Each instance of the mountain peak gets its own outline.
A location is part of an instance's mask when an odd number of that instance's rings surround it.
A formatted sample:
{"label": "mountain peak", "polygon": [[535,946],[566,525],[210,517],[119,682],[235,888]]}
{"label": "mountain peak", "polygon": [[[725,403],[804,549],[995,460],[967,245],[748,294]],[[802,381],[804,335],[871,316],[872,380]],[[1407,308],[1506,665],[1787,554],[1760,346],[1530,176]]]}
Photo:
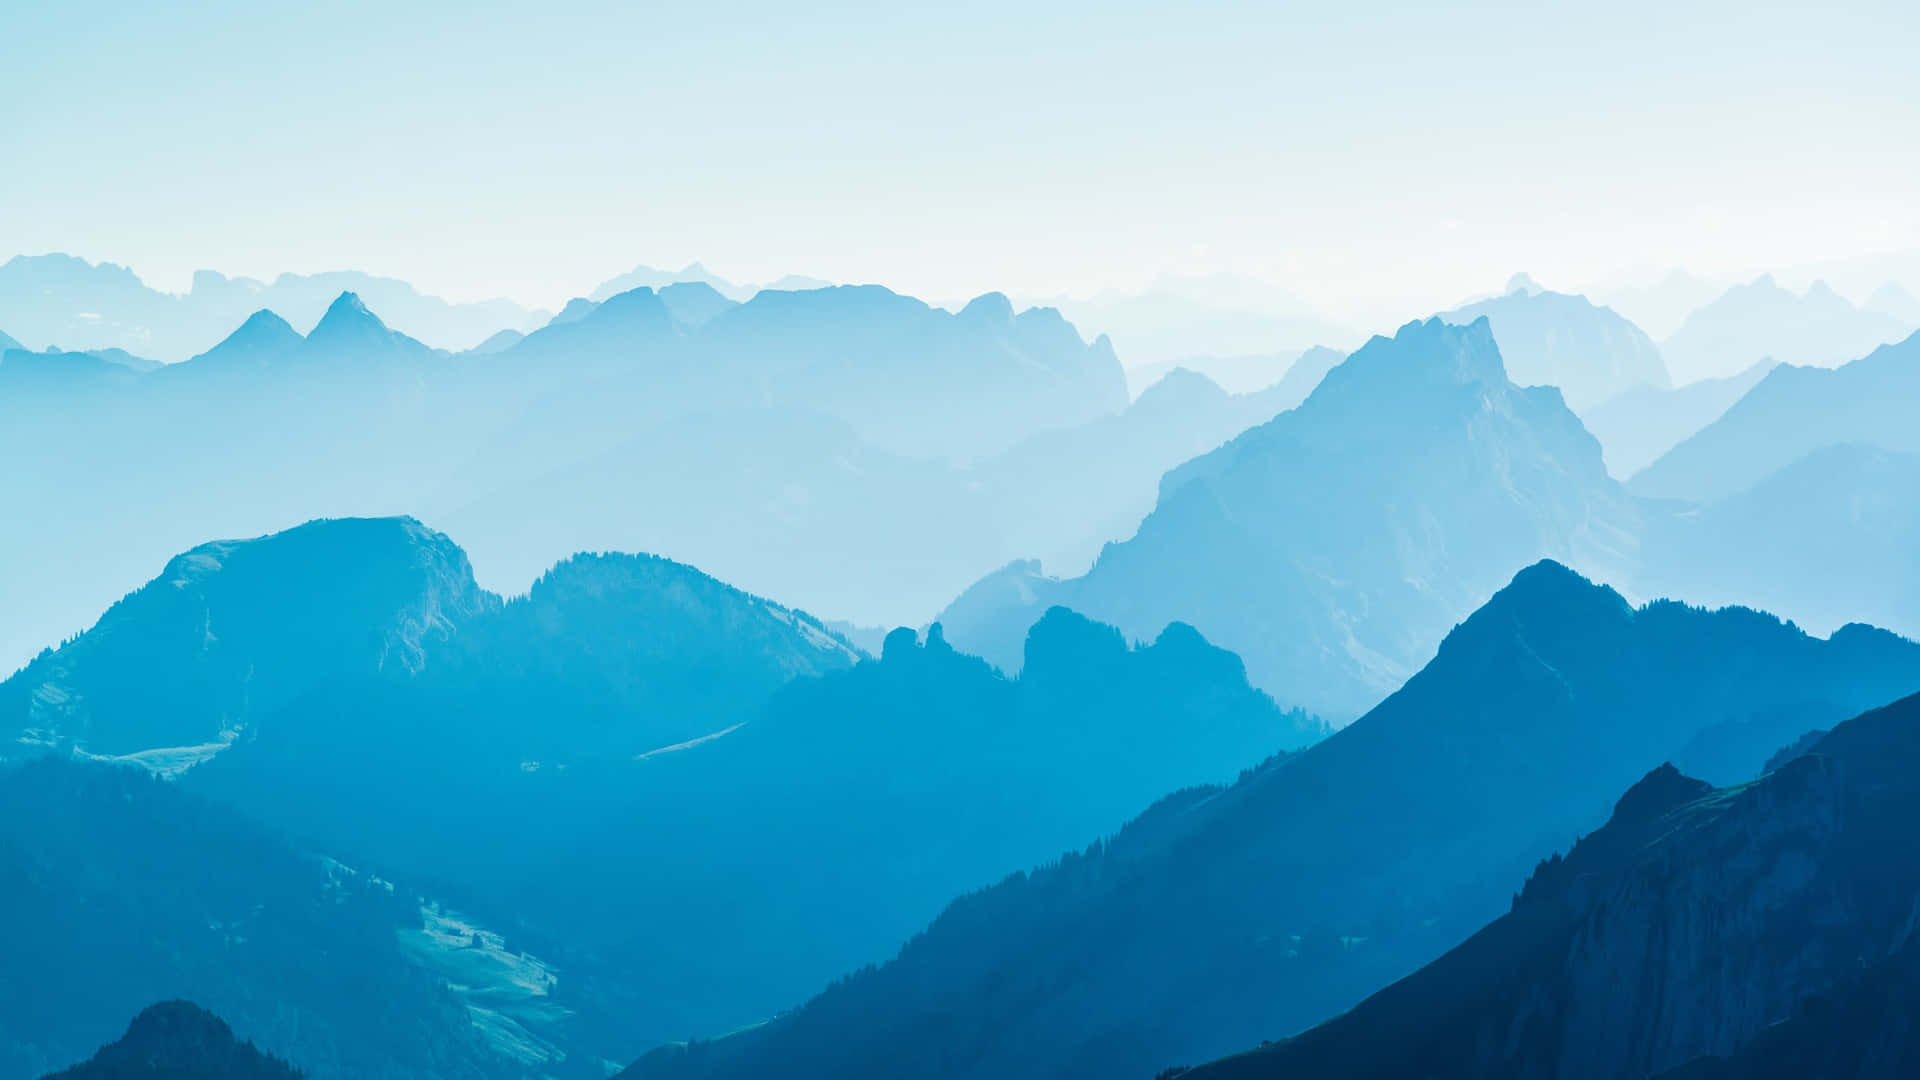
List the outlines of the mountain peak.
{"label": "mountain peak", "polygon": [[1544,291],[1528,273],[1520,272],[1513,275],[1508,281],[1504,291],[1505,295],[1521,294],[1530,295]]}
{"label": "mountain peak", "polygon": [[974,298],[959,313],[961,318],[978,320],[995,323],[1008,323],[1014,318],[1014,310],[1010,300],[1003,292],[989,292]]}
{"label": "mountain peak", "polygon": [[576,297],[569,300],[558,314],[553,316],[546,325],[550,327],[563,325],[584,319],[599,307],[599,303],[584,297]]}
{"label": "mountain peak", "polygon": [[1694,801],[1713,789],[1713,784],[1685,775],[1669,761],[1655,768],[1625,792],[1616,803],[1610,821],[1620,823],[1637,823],[1651,821],[1686,803]]}
{"label": "mountain peak", "polygon": [[362,345],[386,340],[392,333],[380,319],[372,313],[357,294],[351,291],[343,291],[332,303],[307,337],[308,343],[316,345]]}
{"label": "mountain peak", "polygon": [[1517,634],[1537,646],[1550,641],[1572,643],[1597,627],[1616,622],[1629,624],[1637,615],[1632,605],[1610,586],[1597,584],[1554,559],[1542,559],[1518,572],[1506,586],[1446,635],[1436,658],[1459,657],[1480,648],[1491,638],[1504,638]]}
{"label": "mountain peak", "polygon": [[1408,390],[1416,386],[1485,384],[1509,386],[1504,362],[1493,336],[1489,319],[1483,314],[1466,325],[1451,325],[1438,316],[1406,323],[1390,339],[1377,335],[1326,375],[1310,399],[1328,391],[1341,397],[1359,387],[1367,394]]}
{"label": "mountain peak", "polygon": [[232,357],[258,360],[297,347],[303,340],[297,331],[275,312],[264,308],[254,312],[235,330],[211,349],[194,357],[194,361],[217,360]]}
{"label": "mountain peak", "polygon": [[[322,519],[263,537],[203,543],[168,561],[159,576],[113,605],[91,629],[29,664],[0,687],[0,713],[47,686],[61,697],[35,723],[56,737],[83,742],[90,751],[113,754],[160,746],[193,746],[215,742],[224,731],[287,702],[316,681],[348,673],[417,672],[425,666],[427,649],[469,618],[499,606],[498,598],[479,589],[465,553],[449,539],[410,517]],[[232,694],[234,673],[246,671],[244,695]]]}
{"label": "mountain peak", "polygon": [[331,305],[323,317],[322,322],[333,319],[348,318],[370,320],[378,324],[378,319],[367,307],[357,293],[349,290],[341,292]]}
{"label": "mountain peak", "polygon": [[1231,396],[1213,380],[1204,374],[1183,366],[1177,366],[1147,387],[1133,403],[1133,408],[1153,408],[1165,404],[1176,408],[1197,402],[1222,400]]}
{"label": "mountain peak", "polygon": [[299,1080],[302,1072],[238,1039],[227,1023],[193,1003],[175,1000],[150,1005],[135,1017],[122,1038],[101,1048],[91,1060],[54,1075],[65,1080],[134,1076],[189,1076],[222,1080]]}
{"label": "mountain peak", "polygon": [[1535,610],[1549,608],[1561,612],[1584,606],[1594,612],[1607,611],[1632,614],[1632,605],[1610,586],[1595,583],[1557,560],[1544,558],[1519,571],[1508,585],[1495,594],[1486,606],[1519,605]]}

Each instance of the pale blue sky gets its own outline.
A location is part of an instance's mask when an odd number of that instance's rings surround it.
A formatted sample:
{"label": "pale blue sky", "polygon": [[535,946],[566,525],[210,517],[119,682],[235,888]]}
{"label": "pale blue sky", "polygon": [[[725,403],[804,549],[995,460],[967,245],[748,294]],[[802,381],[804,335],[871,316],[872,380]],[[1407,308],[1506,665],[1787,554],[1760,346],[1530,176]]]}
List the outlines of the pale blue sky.
{"label": "pale blue sky", "polygon": [[1138,285],[1162,272],[1239,270],[1283,282],[1330,308],[1439,306],[1526,268],[1550,283],[1589,283],[1674,265],[1720,275],[1920,245],[1920,4],[1509,4],[1135,5],[978,2],[954,6],[735,4],[423,4],[342,2],[320,5],[35,4],[0,17],[0,254],[57,250],[129,264],[161,287],[182,288],[196,266],[254,275],[351,267],[396,275],[456,299],[500,295],[551,306],[638,262],[671,267],[696,259],[738,281],[795,273],[880,282],[940,299],[997,289],[1037,295]]}

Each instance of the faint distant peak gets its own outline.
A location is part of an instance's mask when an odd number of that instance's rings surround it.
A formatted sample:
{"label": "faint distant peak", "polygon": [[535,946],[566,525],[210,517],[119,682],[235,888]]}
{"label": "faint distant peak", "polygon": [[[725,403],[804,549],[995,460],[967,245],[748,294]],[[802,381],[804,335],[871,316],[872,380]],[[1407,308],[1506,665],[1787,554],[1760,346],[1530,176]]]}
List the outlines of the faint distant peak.
{"label": "faint distant peak", "polygon": [[1890,281],[1882,285],[1871,294],[1865,305],[1867,310],[1901,319],[1912,326],[1920,326],[1920,300],[1899,283]]}
{"label": "faint distant peak", "polygon": [[252,341],[290,337],[298,340],[300,336],[288,322],[270,309],[263,308],[254,312],[229,336],[228,341]]}
{"label": "faint distant peak", "polygon": [[1009,323],[1014,319],[1014,308],[1009,298],[1003,293],[996,291],[983,294],[975,298],[966,305],[959,314],[964,319],[1000,324]]}
{"label": "faint distant peak", "polygon": [[1504,291],[1504,295],[1533,295],[1544,291],[1530,275],[1524,272],[1520,272],[1513,275],[1508,281]]}
{"label": "faint distant peak", "polygon": [[547,323],[548,326],[558,326],[579,321],[599,307],[599,302],[583,297],[576,297],[569,300],[562,310]]}
{"label": "faint distant peak", "polygon": [[1146,388],[1133,403],[1132,409],[1152,408],[1168,405],[1183,405],[1196,402],[1223,399],[1231,395],[1205,374],[1183,366],[1177,366]]}
{"label": "faint distant peak", "polygon": [[503,329],[491,335],[470,350],[474,354],[487,355],[502,352],[524,340],[525,335],[513,329]]}

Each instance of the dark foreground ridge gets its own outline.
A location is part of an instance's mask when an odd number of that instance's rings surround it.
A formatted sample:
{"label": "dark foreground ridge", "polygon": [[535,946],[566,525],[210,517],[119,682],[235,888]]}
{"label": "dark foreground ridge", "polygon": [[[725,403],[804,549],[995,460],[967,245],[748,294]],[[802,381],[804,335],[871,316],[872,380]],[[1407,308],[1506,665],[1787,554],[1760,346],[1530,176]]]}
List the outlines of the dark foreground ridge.
{"label": "dark foreground ridge", "polygon": [[166,1001],[148,1007],[135,1017],[122,1038],[101,1048],[90,1060],[50,1075],[46,1080],[302,1080],[303,1072],[237,1038],[224,1021],[188,1001]]}

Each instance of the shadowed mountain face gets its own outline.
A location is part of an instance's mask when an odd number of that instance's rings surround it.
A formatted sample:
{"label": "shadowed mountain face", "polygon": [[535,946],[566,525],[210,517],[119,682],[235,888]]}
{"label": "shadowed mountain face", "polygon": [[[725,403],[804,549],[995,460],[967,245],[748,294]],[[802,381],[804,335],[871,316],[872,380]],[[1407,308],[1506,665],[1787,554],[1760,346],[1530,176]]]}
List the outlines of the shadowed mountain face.
{"label": "shadowed mountain face", "polygon": [[85,1062],[48,1076],[51,1080],[300,1080],[302,1072],[236,1038],[225,1021],[186,1001],[166,1001],[140,1011],[121,1038],[103,1047]]}
{"label": "shadowed mountain face", "polygon": [[1799,296],[1776,284],[1770,274],[1731,288],[1714,301],[1695,310],[1661,347],[1677,383],[1731,376],[1765,359],[1796,366],[1835,367],[1914,333],[1915,326],[1882,312],[1859,310],[1821,281]]}
{"label": "shadowed mountain face", "polygon": [[[115,1035],[123,1018],[153,1001],[188,997],[215,1009],[260,1046],[325,1074],[395,1078],[426,1075],[512,1076],[518,1067],[489,1046],[464,1007],[403,948],[402,938],[420,928],[421,904],[407,891],[295,849],[225,807],[208,803],[138,769],[50,758],[0,767],[0,920],[13,929],[0,940],[0,1075],[31,1078],[77,1061]],[[133,1046],[109,1049],[77,1075],[122,1075],[130,1055],[195,1049],[193,1037],[159,1022],[134,1025]],[[233,1063],[224,1058],[144,1075],[205,1076],[202,1065]]]}
{"label": "shadowed mountain face", "polygon": [[1817,449],[1839,443],[1870,443],[1892,451],[1920,452],[1920,433],[1911,422],[1912,403],[1920,398],[1920,333],[1893,345],[1883,346],[1834,370],[1787,366],[1776,367],[1714,422],[1680,443],[1633,478],[1632,488],[1638,495],[1712,502],[1745,490]]}
{"label": "shadowed mountain face", "polygon": [[[1256,684],[1336,718],[1356,716],[1415,671],[1450,627],[1488,597],[1520,566],[1547,555],[1626,577],[1634,563],[1639,511],[1606,474],[1598,446],[1551,388],[1520,389],[1508,381],[1486,320],[1459,328],[1434,320],[1406,325],[1393,339],[1376,338],[1327,375],[1306,402],[1165,475],[1157,506],[1130,541],[1109,545],[1085,577],[1035,588],[1035,608],[1059,602],[1138,635],[1181,618],[1243,657]],[[995,658],[1011,653],[1006,642],[972,635],[973,625],[1018,626],[1018,615],[987,616],[978,610],[951,628],[959,647]]]}
{"label": "shadowed mountain face", "polygon": [[1187,1080],[1287,1077],[1579,1078],[1894,1077],[1920,1069],[1920,1038],[1911,1022],[1920,976],[1911,934],[1920,881],[1920,847],[1908,825],[1920,807],[1920,697],[1851,719],[1757,783],[1717,791],[1664,765],[1627,792],[1607,825],[1537,869],[1507,914],[1445,956],[1339,1018],[1294,1038],[1181,1074]]}
{"label": "shadowed mountain face", "polygon": [[1368,715],[1309,749],[1258,770],[1231,786],[1172,795],[1107,843],[956,902],[889,965],[855,974],[791,1013],[749,1032],[648,1054],[629,1077],[1038,1077],[1150,1075],[1156,1068],[1215,1057],[1317,1023],[1439,955],[1502,910],[1527,867],[1604,820],[1612,798],[1652,765],[1684,752],[1704,730],[1722,726],[1719,782],[1741,781],[1798,734],[1920,686],[1920,645],[1857,626],[1822,642],[1751,610],[1707,612],[1665,602],[1638,609],[1552,562],[1530,568],[1448,636],[1432,663]]}
{"label": "shadowed mountain face", "polygon": [[1496,298],[1465,306],[1440,316],[1447,322],[1465,326],[1482,317],[1489,320],[1509,377],[1520,386],[1550,385],[1559,388],[1567,405],[1578,412],[1639,387],[1666,388],[1670,379],[1657,347],[1642,330],[1609,308],[1595,306],[1583,296],[1520,288]]}

